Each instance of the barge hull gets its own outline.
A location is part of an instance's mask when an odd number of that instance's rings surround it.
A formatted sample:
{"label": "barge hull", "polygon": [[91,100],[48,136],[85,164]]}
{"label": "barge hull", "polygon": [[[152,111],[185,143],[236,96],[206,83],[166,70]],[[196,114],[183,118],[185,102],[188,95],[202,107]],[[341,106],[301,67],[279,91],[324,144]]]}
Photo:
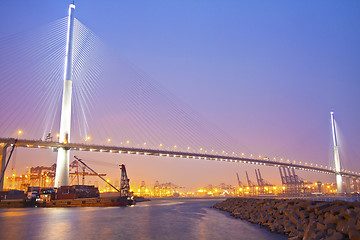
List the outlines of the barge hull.
{"label": "barge hull", "polygon": [[70,199],[52,200],[44,202],[37,202],[35,206],[38,207],[98,207],[119,206],[126,206],[131,205],[133,204],[132,200],[128,200],[128,198],[126,197],[119,197],[115,198],[90,198],[74,199]]}

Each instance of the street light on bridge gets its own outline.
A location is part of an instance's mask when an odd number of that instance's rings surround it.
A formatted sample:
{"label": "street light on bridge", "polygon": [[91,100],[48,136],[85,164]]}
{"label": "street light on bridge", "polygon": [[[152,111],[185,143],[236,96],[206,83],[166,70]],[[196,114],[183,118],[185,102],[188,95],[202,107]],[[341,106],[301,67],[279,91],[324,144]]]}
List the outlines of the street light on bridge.
{"label": "street light on bridge", "polygon": [[17,134],[19,135],[17,137],[19,138],[22,133],[23,133],[22,130],[18,130]]}

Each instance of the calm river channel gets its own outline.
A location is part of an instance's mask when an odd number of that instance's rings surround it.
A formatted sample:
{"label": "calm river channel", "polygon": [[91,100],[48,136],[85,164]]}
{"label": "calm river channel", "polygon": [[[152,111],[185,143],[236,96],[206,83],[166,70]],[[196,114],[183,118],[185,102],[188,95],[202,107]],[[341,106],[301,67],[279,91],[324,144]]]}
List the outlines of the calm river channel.
{"label": "calm river channel", "polygon": [[246,240],[279,239],[287,239],[287,237],[273,233],[261,228],[257,225],[233,218],[227,213],[209,207],[222,200],[210,199],[177,199],[175,200],[154,200],[147,202],[143,202],[131,207],[114,207],[98,208],[94,207],[82,208],[46,208],[8,209],[0,209],[0,240],[31,239],[98,239],[181,239],[242,239]]}

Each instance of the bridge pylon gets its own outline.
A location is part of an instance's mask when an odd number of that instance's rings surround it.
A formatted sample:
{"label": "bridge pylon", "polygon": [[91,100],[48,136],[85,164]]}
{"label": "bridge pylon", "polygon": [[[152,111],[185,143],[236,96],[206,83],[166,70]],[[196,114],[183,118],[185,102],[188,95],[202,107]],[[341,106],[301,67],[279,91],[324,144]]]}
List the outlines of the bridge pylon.
{"label": "bridge pylon", "polygon": [[332,132],[333,139],[334,153],[335,171],[337,188],[337,192],[338,194],[342,194],[344,193],[343,186],[343,182],[341,172],[340,162],[338,146],[337,137],[336,126],[334,116],[334,112],[331,112],[331,116]]}
{"label": "bridge pylon", "polygon": [[6,155],[7,148],[10,146],[8,143],[0,143],[0,191],[3,191],[4,181],[5,175],[4,177],[5,171]]}
{"label": "bridge pylon", "polygon": [[[67,36],[67,40],[65,61],[64,76],[64,84],[62,100],[61,120],[60,125],[60,131],[59,142],[66,144],[70,142],[71,118],[71,110],[72,88],[72,65],[74,24],[75,5],[70,3],[69,10],[68,19]],[[69,186],[69,171],[70,153],[70,149],[60,148],[58,151],[56,172],[55,179],[54,187]]]}

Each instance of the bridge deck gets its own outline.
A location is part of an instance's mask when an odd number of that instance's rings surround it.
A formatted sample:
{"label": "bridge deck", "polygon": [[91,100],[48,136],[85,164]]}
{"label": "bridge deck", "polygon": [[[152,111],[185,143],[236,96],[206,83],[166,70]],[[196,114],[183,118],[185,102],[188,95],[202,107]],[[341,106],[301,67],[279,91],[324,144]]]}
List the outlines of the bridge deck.
{"label": "bridge deck", "polygon": [[[62,148],[80,151],[105,152],[113,153],[128,154],[146,155],[170,157],[188,158],[219,161],[235,162],[240,163],[262,165],[267,166],[296,168],[300,170],[311,171],[328,174],[336,174],[335,169],[321,168],[321,167],[289,162],[274,161],[267,158],[260,159],[258,158],[250,158],[227,155],[218,155],[202,153],[196,153],[155,149],[134,148],[119,146],[114,146],[96,145],[77,143],[64,143],[45,141],[34,140],[18,139],[16,143],[16,147],[54,149]],[[356,172],[343,171],[339,173],[346,177],[360,178],[360,174]],[[15,139],[13,138],[0,138],[0,143],[15,144]]]}

